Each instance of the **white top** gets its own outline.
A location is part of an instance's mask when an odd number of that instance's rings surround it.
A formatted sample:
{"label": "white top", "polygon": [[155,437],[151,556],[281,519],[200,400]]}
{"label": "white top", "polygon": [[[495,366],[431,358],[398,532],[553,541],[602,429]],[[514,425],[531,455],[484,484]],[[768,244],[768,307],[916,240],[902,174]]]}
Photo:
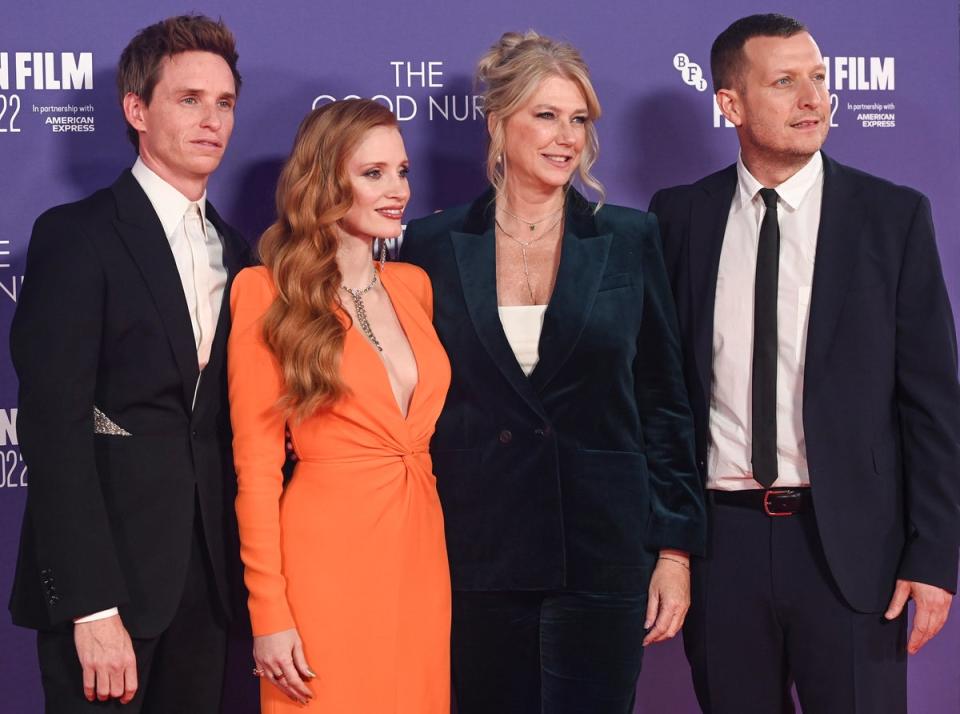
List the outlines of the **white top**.
{"label": "white top", "polygon": [[[752,476],[751,453],[752,367],[755,270],[760,227],[766,209],[758,193],[763,186],[747,170],[741,159],[737,163],[738,188],[731,205],[722,245],[715,298],[713,349],[713,373],[709,421],[708,488],[729,491],[763,488]],[[805,166],[777,188],[780,241],[777,318],[778,346],[777,379],[777,421],[778,487],[809,486],[809,478],[802,417],[803,372],[814,266],[823,188],[823,163],[819,151]]]}
{"label": "white top", "polygon": [[[227,280],[227,271],[223,262],[223,247],[214,226],[206,218],[206,193],[196,202],[191,201],[151,170],[138,158],[131,170],[157,214],[171,248],[181,281],[192,324],[199,366],[202,371],[208,361]],[[198,208],[202,220],[194,219]]]}
{"label": "white top", "polygon": [[529,377],[539,361],[539,342],[543,324],[543,320],[547,305],[523,305],[519,306],[499,306],[498,311],[503,330],[518,362],[525,375]]}

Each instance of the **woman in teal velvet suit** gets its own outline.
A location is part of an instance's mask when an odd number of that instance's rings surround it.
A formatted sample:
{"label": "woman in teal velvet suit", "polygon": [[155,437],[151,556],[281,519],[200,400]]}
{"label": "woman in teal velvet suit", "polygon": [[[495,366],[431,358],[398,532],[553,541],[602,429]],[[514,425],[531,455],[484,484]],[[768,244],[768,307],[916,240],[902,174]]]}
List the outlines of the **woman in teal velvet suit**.
{"label": "woman in teal velvet suit", "polygon": [[583,61],[574,47],[532,33],[504,35],[480,62],[490,142],[488,171],[493,187],[473,203],[412,222],[407,228],[401,257],[426,269],[433,283],[435,326],[453,365],[452,384],[430,448],[443,507],[454,591],[452,661],[459,714],[559,713],[630,714],[644,645],[672,637],[680,628],[689,603],[689,554],[702,552],[704,536],[703,500],[694,458],[692,422],[685,392],[675,312],[663,263],[655,217],[633,209],[588,203],[570,184],[575,171],[589,188],[603,190],[589,172],[598,151],[593,123],[601,111]]}

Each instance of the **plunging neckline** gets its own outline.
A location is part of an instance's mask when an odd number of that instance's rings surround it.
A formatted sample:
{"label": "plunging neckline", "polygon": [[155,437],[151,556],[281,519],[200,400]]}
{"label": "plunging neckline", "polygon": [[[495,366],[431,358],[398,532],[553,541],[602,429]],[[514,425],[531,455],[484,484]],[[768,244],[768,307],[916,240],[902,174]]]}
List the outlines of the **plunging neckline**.
{"label": "plunging neckline", "polygon": [[385,271],[375,264],[379,277],[385,293],[397,319],[398,323],[411,351],[417,373],[417,379],[410,394],[406,410],[405,412],[398,399],[391,380],[386,360],[359,328],[356,319],[351,316],[351,328],[375,357],[380,366],[380,369],[391,395],[391,401],[395,406],[397,414],[404,423],[408,422],[421,381],[420,361],[409,330],[388,286],[389,281],[384,279]]}

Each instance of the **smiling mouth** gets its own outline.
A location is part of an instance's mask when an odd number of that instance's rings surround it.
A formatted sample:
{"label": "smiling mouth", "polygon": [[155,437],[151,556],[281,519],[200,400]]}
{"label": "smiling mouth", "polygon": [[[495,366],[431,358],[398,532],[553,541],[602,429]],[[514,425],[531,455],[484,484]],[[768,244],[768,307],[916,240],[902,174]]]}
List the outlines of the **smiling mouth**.
{"label": "smiling mouth", "polygon": [[540,154],[547,162],[559,167],[568,167],[574,158],[572,156],[549,154]]}
{"label": "smiling mouth", "polygon": [[218,142],[210,140],[196,140],[190,143],[206,148],[218,149],[222,148],[222,144]]}
{"label": "smiling mouth", "polygon": [[383,216],[391,220],[401,220],[403,212],[403,208],[401,207],[398,208],[392,207],[388,208],[384,208],[376,209],[377,212]]}
{"label": "smiling mouth", "polygon": [[806,119],[795,122],[790,125],[792,128],[803,129],[808,129],[816,127],[822,122],[819,118],[809,118],[811,119]]}

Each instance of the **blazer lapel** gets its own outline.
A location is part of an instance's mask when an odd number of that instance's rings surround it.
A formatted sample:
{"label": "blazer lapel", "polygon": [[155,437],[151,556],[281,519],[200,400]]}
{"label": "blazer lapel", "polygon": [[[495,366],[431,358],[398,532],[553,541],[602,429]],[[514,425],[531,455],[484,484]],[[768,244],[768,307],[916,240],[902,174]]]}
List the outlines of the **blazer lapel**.
{"label": "blazer lapel", "polygon": [[554,290],[545,314],[539,345],[539,361],[530,376],[530,382],[538,393],[542,392],[570,355],[578,341],[592,309],[607,262],[612,238],[610,233],[599,235],[589,204],[571,188],[568,201],[565,232],[562,240],[561,255]]}
{"label": "blazer lapel", "polygon": [[804,368],[804,402],[825,369],[827,356],[833,339],[850,280],[854,273],[862,237],[863,207],[856,199],[857,186],[843,174],[844,168],[823,154],[824,178],[820,223],[818,232]]}
{"label": "blazer lapel", "polygon": [[503,331],[499,316],[496,283],[495,234],[492,227],[481,234],[462,232],[450,232],[467,310],[479,339],[497,367],[512,386],[535,412],[545,418],[543,407],[527,378],[520,367]]}
{"label": "blazer lapel", "polygon": [[712,376],[714,316],[717,278],[720,258],[727,220],[737,184],[736,166],[734,165],[717,175],[702,188],[706,195],[702,202],[692,201],[688,249],[689,273],[688,287],[691,307],[694,349],[693,355],[705,399],[709,400]]}
{"label": "blazer lapel", "polygon": [[117,217],[113,225],[136,263],[151,293],[170,343],[177,366],[182,378],[184,403],[189,413],[199,370],[191,321],[178,270],[161,224],[147,197],[129,171],[125,171],[112,187],[117,205]]}

